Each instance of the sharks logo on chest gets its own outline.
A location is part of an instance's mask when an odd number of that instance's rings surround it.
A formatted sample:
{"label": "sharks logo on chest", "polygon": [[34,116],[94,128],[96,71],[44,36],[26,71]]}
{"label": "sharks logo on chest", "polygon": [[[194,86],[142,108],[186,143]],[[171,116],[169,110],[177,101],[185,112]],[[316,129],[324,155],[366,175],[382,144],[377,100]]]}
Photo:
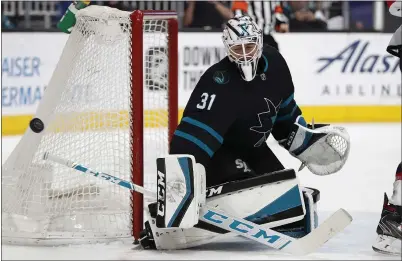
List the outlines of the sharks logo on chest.
{"label": "sharks logo on chest", "polygon": [[281,102],[276,106],[274,104],[270,99],[264,98],[265,101],[267,105],[267,109],[264,111],[257,114],[258,122],[259,124],[250,128],[250,130],[258,133],[262,135],[262,137],[255,143],[254,147],[258,147],[262,145],[267,139],[270,134],[272,128],[277,116],[277,114],[279,110]]}

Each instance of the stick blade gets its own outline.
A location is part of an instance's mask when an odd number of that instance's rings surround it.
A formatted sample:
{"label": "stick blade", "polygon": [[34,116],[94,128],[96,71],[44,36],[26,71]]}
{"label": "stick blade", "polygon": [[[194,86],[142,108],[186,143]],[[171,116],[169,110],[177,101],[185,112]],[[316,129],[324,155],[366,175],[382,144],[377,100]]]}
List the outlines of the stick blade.
{"label": "stick blade", "polygon": [[320,247],[337,234],[342,231],[351,223],[353,219],[351,215],[345,210],[341,208],[334,213],[314,230],[306,236],[298,240],[296,244],[291,244],[294,248],[292,252],[296,254],[302,255],[306,255],[313,252],[317,251]]}

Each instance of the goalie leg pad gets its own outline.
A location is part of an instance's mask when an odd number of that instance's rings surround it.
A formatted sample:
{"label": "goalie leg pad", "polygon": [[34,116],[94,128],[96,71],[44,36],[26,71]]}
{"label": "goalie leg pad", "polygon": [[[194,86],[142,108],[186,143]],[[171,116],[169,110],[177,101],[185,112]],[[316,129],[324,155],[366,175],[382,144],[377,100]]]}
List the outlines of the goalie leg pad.
{"label": "goalie leg pad", "polygon": [[[207,204],[221,210],[234,216],[241,217],[249,221],[259,224],[270,223],[274,227],[300,220],[302,219],[305,213],[305,208],[301,189],[298,178],[293,170],[283,170],[243,180],[225,183],[221,185],[221,189],[222,193],[212,197],[208,197]],[[238,190],[230,192],[230,187],[234,187]],[[286,176],[286,179],[281,178]],[[288,175],[290,172],[292,175]]]}
{"label": "goalie leg pad", "polygon": [[[244,180],[226,183],[214,187],[216,192],[220,186],[220,193],[210,196],[207,200],[207,204],[226,212],[246,219],[255,223],[280,228],[291,236],[300,237],[307,233],[316,227],[317,223],[316,207],[315,202],[319,201],[319,191],[313,191],[311,195],[312,203],[306,195],[308,189],[302,188],[298,185],[298,180],[293,170],[284,170],[257,177]],[[149,228],[152,232],[144,233],[145,237],[141,240],[141,244],[145,247],[149,244],[149,240],[154,241],[155,249],[181,249],[193,247],[216,241],[224,237],[229,236],[229,231],[201,221],[194,227],[185,229],[175,228],[159,228],[155,225],[156,209],[156,203],[149,205],[149,211],[152,218],[149,221]],[[303,233],[293,234],[297,230],[299,233],[301,229]],[[280,179],[281,176],[286,177],[286,179]],[[208,191],[212,191],[210,187]]]}
{"label": "goalie leg pad", "polygon": [[318,221],[317,204],[318,200],[319,202],[320,194],[319,190],[311,188],[303,188],[303,193],[306,209],[306,215],[302,220],[285,225],[273,229],[279,232],[295,238],[300,238],[305,236],[311,232],[318,227]]}
{"label": "goalie leg pad", "polygon": [[[187,229],[174,228],[168,229],[161,229],[156,227],[155,222],[155,218],[150,218],[145,224],[145,228],[141,234],[140,239],[140,243],[144,249],[174,250],[181,249],[185,249],[207,244],[213,242],[218,242],[226,237],[230,237],[228,231],[222,229],[201,221],[196,227]],[[317,189],[303,188],[303,195],[305,200],[306,214],[302,220],[297,221],[281,226],[274,228],[274,230],[295,238],[301,238],[309,233],[318,226],[317,203],[319,201],[320,193]],[[149,205],[149,211],[152,216],[156,217],[156,203],[154,203]],[[232,196],[227,194],[226,198]],[[221,199],[224,200],[225,196]]]}
{"label": "goalie leg pad", "polygon": [[215,239],[220,234],[207,230],[194,227],[185,229],[179,228],[158,228],[156,225],[156,211],[157,203],[152,203],[148,205],[148,215],[151,217],[145,223],[145,228],[140,234],[140,239],[139,239],[141,246],[145,249],[154,250],[152,249],[165,250],[172,250],[185,249],[205,244]]}
{"label": "goalie leg pad", "polygon": [[165,157],[157,159],[157,207],[156,226],[159,228],[170,228],[175,227],[186,228],[190,228],[198,223],[199,211],[200,206],[205,203],[205,169],[201,164],[197,164],[194,157],[190,155],[169,155]]}

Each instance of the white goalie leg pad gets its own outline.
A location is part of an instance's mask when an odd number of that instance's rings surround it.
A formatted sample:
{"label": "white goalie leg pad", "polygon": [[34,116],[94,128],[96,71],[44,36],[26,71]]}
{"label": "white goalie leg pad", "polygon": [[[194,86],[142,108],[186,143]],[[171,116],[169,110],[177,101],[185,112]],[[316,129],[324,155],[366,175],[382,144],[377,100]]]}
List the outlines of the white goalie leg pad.
{"label": "white goalie leg pad", "polygon": [[[296,177],[288,180],[284,180],[272,183],[264,184],[254,187],[247,187],[238,191],[224,195],[221,195],[207,199],[207,205],[212,206],[220,210],[237,217],[241,217],[249,221],[263,225],[265,223],[270,223],[269,227],[275,227],[291,223],[302,219],[306,213],[302,189],[299,183],[299,179]],[[279,220],[271,218],[281,212],[285,218]],[[299,213],[296,215],[291,214],[287,215],[285,213],[291,209],[298,209],[293,213]],[[245,179],[244,183],[248,183]]]}
{"label": "white goalie leg pad", "polygon": [[348,157],[350,149],[350,138],[345,128],[338,126],[326,126],[314,129],[310,129],[301,125],[300,122],[305,122],[303,117],[299,116],[296,121],[295,124],[298,128],[292,132],[287,140],[283,143],[290,153],[303,162],[312,173],[319,175],[328,175],[339,171],[344,165]]}
{"label": "white goalie leg pad", "polygon": [[165,157],[157,159],[157,207],[156,226],[159,228],[172,228],[176,227],[185,228],[190,228],[198,223],[199,213],[199,209],[205,202],[206,181],[205,178],[205,169],[201,164],[197,164],[193,155],[169,155]]}
{"label": "white goalie leg pad", "polygon": [[[245,186],[239,186],[239,182],[233,182],[233,185],[240,189],[225,193],[227,186],[232,186],[231,182],[220,185],[221,189],[214,190],[223,192],[207,199],[207,205],[218,209],[234,216],[242,217],[249,221],[255,222],[266,227],[276,227],[298,221],[302,220],[306,215],[306,209],[302,189],[296,176],[295,177],[270,183],[261,183],[251,186],[247,186],[248,180],[241,181]],[[156,222],[150,219],[151,226],[156,248],[161,250],[184,249],[206,244],[215,241],[223,240],[223,238],[234,236],[237,234],[222,231],[220,228],[201,222],[195,227],[185,229],[177,228],[160,228],[156,226]],[[315,208],[311,209],[309,206],[309,212],[314,213]],[[277,219],[278,213],[283,219]],[[310,206],[314,206],[313,201]],[[311,223],[316,224],[313,220]]]}
{"label": "white goalie leg pad", "polygon": [[186,249],[206,244],[216,239],[220,234],[202,229],[194,227],[185,229],[181,228],[159,228],[156,226],[156,222],[154,218],[148,219],[153,236],[153,240],[155,244],[156,250],[173,250]]}
{"label": "white goalie leg pad", "polygon": [[305,203],[306,207],[306,219],[308,219],[307,223],[308,227],[306,227],[308,233],[314,230],[318,225],[318,221],[317,204],[314,202],[313,197],[313,192],[315,192],[311,189],[303,187],[303,191],[306,198],[307,199]]}

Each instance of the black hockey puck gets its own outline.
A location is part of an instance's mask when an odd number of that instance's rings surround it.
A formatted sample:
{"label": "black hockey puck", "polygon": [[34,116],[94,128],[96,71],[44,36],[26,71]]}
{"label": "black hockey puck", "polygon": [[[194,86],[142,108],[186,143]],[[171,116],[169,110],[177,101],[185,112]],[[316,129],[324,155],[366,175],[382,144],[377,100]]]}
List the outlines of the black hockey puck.
{"label": "black hockey puck", "polygon": [[39,133],[44,130],[44,123],[38,118],[34,118],[30,121],[29,125],[32,131],[36,133]]}

